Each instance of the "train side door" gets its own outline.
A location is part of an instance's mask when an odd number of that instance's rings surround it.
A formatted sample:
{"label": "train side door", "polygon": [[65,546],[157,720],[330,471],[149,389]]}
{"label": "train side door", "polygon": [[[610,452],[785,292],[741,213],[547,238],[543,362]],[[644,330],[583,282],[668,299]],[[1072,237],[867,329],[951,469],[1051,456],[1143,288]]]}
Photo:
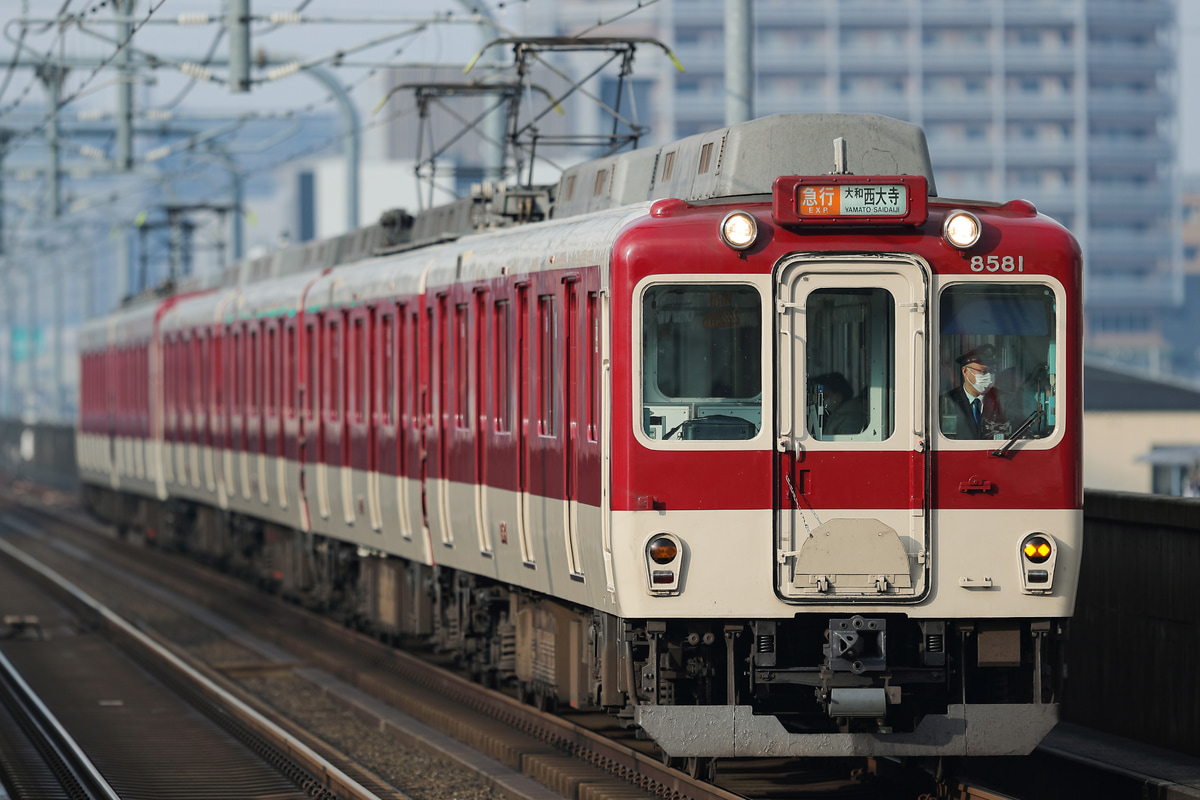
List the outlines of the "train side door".
{"label": "train side door", "polygon": [[528,283],[517,284],[517,363],[516,367],[517,385],[518,485],[518,533],[523,563],[531,566],[535,563],[529,510],[530,466],[530,424],[537,424],[531,419],[532,391],[530,372],[530,287]]}
{"label": "train side door", "polygon": [[488,442],[491,432],[489,428],[487,387],[496,392],[495,384],[489,379],[487,360],[488,294],[485,288],[478,287],[474,289],[472,323],[472,385],[474,390],[469,396],[471,420],[469,424],[473,427],[475,511],[477,533],[481,553],[492,554],[493,550],[488,523],[490,516],[486,487],[488,479]]}
{"label": "train side door", "polygon": [[926,317],[929,283],[927,267],[916,258],[898,257],[800,256],[784,262],[777,273],[776,327],[778,336],[777,392],[776,577],[779,594],[793,602],[911,602],[925,595],[928,587],[927,442],[928,426]]}
{"label": "train side door", "polygon": [[583,290],[579,279],[573,276],[566,279],[567,309],[563,347],[565,360],[563,380],[564,386],[564,516],[565,544],[571,576],[582,576],[583,568],[579,537],[579,502],[580,404],[579,356],[581,327],[580,294]]}

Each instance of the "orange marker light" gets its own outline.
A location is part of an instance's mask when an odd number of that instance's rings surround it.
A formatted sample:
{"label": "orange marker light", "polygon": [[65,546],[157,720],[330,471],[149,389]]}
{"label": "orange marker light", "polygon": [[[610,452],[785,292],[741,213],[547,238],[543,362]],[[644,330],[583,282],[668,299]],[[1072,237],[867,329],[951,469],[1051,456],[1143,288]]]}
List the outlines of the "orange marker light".
{"label": "orange marker light", "polygon": [[669,563],[675,559],[678,553],[677,545],[666,537],[657,539],[650,544],[649,551],[649,555],[654,562],[660,564],[665,564]]}
{"label": "orange marker light", "polygon": [[1053,548],[1047,539],[1039,536],[1035,536],[1027,540],[1023,545],[1022,552],[1028,560],[1034,563],[1043,563],[1049,559],[1053,552]]}

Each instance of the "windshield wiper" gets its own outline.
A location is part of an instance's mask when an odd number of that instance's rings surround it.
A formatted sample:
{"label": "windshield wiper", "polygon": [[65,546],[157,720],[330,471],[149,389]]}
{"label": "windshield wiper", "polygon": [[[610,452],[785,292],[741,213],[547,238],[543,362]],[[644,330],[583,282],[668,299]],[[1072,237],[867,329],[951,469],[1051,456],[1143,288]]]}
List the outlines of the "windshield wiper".
{"label": "windshield wiper", "polygon": [[998,457],[1004,457],[1022,435],[1035,421],[1039,417],[1043,414],[1043,409],[1039,407],[1021,424],[1008,440],[1003,447],[997,450],[991,451],[990,455]]}

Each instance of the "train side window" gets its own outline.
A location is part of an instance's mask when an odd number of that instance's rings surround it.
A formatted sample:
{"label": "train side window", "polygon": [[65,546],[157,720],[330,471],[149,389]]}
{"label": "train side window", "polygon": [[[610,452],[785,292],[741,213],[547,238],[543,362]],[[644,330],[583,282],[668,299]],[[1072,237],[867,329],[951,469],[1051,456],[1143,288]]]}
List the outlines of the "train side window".
{"label": "train side window", "polygon": [[940,380],[938,407],[939,428],[945,437],[962,440],[997,440],[1018,436],[1022,438],[1045,438],[1054,432],[1056,421],[1057,300],[1053,288],[1042,284],[996,283],[950,284],[941,294],[939,309],[939,358]]}
{"label": "train side window", "polygon": [[200,346],[200,356],[197,362],[198,368],[196,382],[197,393],[196,398],[196,415],[204,415],[210,406],[211,387],[206,381],[207,376],[211,374],[211,366],[210,362],[211,356],[210,334],[206,331],[195,334]]}
{"label": "train side window", "polygon": [[396,362],[397,358],[396,347],[395,316],[390,312],[382,315],[380,319],[380,356],[382,360],[382,379],[380,405],[380,423],[385,426],[391,426],[396,417],[395,402],[396,374]]}
{"label": "train side window", "polygon": [[212,413],[215,419],[221,419],[224,411],[223,350],[223,337],[217,329],[213,332],[211,346],[211,367],[208,379],[212,387]]}
{"label": "train side window", "polygon": [[314,323],[309,322],[305,327],[305,339],[308,350],[308,373],[306,380],[307,403],[305,405],[305,412],[308,420],[313,421],[319,418],[321,409],[322,396],[320,391],[321,357],[321,335],[320,328]]}
{"label": "train side window", "polygon": [[456,304],[454,317],[455,335],[454,355],[455,363],[455,405],[454,412],[455,426],[460,429],[469,429],[468,415],[469,379],[469,304]]}
{"label": "train side window", "polygon": [[600,330],[598,314],[598,292],[587,292],[587,309],[585,346],[587,350],[586,385],[586,431],[588,442],[598,442],[598,422],[597,418],[601,380],[599,371],[600,359]]}
{"label": "train side window", "polygon": [[806,406],[806,427],[817,441],[880,442],[891,437],[895,424],[895,332],[894,297],[883,288],[837,288],[813,290],[806,304],[806,374],[808,378]]}
{"label": "train side window", "polygon": [[545,436],[555,436],[555,360],[554,356],[556,328],[555,319],[555,295],[543,295],[538,298],[538,409],[538,433]]}
{"label": "train side window", "polygon": [[493,356],[492,361],[494,372],[493,416],[495,432],[506,433],[511,431],[510,409],[512,386],[511,360],[509,356],[511,339],[510,316],[510,302],[506,300],[497,300],[493,308]]}
{"label": "train side window", "polygon": [[351,335],[350,350],[347,367],[348,371],[347,381],[350,393],[349,404],[353,413],[353,423],[362,424],[366,421],[369,389],[369,371],[367,364],[369,353],[367,338],[367,320],[362,316],[354,318]]}
{"label": "train side window", "polygon": [[275,324],[270,324],[265,329],[265,342],[263,360],[264,397],[263,402],[266,416],[274,418],[277,414],[278,393],[277,388],[278,381],[277,370],[277,350],[278,336]]}
{"label": "train side window", "polygon": [[343,370],[343,346],[340,326],[337,319],[332,319],[329,323],[327,334],[328,360],[329,374],[324,386],[329,395],[329,399],[326,407],[329,418],[333,423],[341,420],[342,416],[344,392],[345,388]]}
{"label": "train side window", "polygon": [[257,325],[253,323],[248,325],[247,346],[247,377],[246,384],[248,389],[247,396],[247,416],[253,417],[257,415],[261,403],[262,373],[260,367],[260,339]]}
{"label": "train side window", "polygon": [[233,358],[230,363],[233,374],[231,399],[232,403],[231,413],[240,417],[243,413],[245,397],[244,398],[245,386],[244,374],[245,354],[242,333],[240,327],[233,331]]}
{"label": "train side window", "polygon": [[285,329],[285,339],[282,353],[283,395],[284,418],[291,419],[295,417],[296,387],[296,355],[297,331],[294,323],[289,323]]}
{"label": "train side window", "polygon": [[642,298],[642,422],[644,434],[657,440],[750,440],[760,432],[762,420],[762,298],[756,287],[740,284],[664,284],[647,287]]}

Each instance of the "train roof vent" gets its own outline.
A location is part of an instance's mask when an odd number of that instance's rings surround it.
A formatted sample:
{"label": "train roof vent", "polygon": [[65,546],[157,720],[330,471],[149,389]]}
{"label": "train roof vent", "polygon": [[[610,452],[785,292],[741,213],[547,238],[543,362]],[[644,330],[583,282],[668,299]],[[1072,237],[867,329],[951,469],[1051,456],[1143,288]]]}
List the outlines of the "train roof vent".
{"label": "train roof vent", "polygon": [[[770,193],[774,179],[781,175],[822,175],[834,172],[833,142],[840,137],[846,141],[845,170],[859,175],[921,175],[926,178],[931,196],[937,196],[925,134],[919,126],[876,114],[779,114],[688,137],[658,148],[648,148],[586,162],[563,172],[553,216],[562,217],[648,200],[675,198],[691,201]],[[603,205],[592,191],[579,191],[579,187],[593,187],[601,170],[609,170],[613,186]],[[576,187],[574,192],[564,191],[567,186]]]}

